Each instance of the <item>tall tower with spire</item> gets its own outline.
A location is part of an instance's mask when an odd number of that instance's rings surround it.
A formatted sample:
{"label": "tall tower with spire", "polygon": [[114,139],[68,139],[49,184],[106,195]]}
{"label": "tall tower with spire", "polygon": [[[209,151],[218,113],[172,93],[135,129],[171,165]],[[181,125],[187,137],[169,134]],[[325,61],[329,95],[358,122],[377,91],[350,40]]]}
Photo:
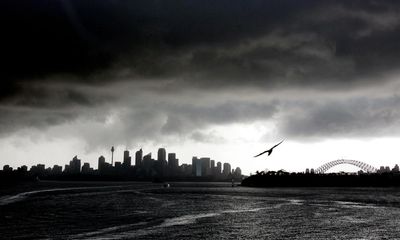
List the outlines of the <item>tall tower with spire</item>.
{"label": "tall tower with spire", "polygon": [[114,149],[115,151],[114,146],[112,146],[111,150],[112,156],[111,160],[112,159],[111,165],[113,166],[113,159]]}

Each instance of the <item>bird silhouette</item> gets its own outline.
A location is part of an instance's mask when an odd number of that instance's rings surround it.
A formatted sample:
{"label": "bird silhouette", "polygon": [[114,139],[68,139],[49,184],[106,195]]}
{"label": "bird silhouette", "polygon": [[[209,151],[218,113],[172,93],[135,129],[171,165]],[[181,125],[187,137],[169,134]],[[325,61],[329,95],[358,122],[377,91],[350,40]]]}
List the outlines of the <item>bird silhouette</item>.
{"label": "bird silhouette", "polygon": [[268,156],[272,154],[273,149],[282,143],[284,140],[282,140],[282,141],[275,145],[271,148],[270,149],[263,152],[253,157],[257,157],[266,153],[268,153]]}

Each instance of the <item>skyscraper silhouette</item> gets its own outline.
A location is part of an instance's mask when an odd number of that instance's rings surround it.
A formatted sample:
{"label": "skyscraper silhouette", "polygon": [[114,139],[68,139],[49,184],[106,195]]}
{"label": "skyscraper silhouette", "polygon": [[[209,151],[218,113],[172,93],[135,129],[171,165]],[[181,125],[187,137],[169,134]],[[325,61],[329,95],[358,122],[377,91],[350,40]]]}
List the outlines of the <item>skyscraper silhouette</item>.
{"label": "skyscraper silhouette", "polygon": [[210,160],[211,162],[210,158],[204,157],[200,159],[201,163],[201,176],[207,176],[211,175],[211,169]]}
{"label": "skyscraper silhouette", "polygon": [[166,161],[166,152],[165,148],[159,148],[158,151],[158,156],[157,160],[162,162]]}
{"label": "skyscraper silhouette", "polygon": [[138,150],[140,151],[136,151],[135,156],[135,164],[137,167],[141,166],[142,163],[143,153],[142,149]]}
{"label": "skyscraper silhouette", "polygon": [[166,158],[166,152],[165,148],[159,148],[158,151],[158,156],[156,164],[156,170],[158,175],[163,176],[165,175],[167,163]]}
{"label": "skyscraper silhouette", "polygon": [[201,168],[201,163],[200,159],[196,158],[198,157],[193,157],[192,160],[192,175],[195,176],[202,176],[201,173],[202,173]]}
{"label": "skyscraper silhouette", "polygon": [[216,172],[217,176],[220,175],[222,170],[222,166],[221,162],[217,162]]}
{"label": "skyscraper silhouette", "polygon": [[169,153],[168,156],[168,166],[171,170],[176,171],[178,169],[179,165],[178,159],[176,158],[176,154],[174,153]]}
{"label": "skyscraper silhouette", "polygon": [[105,160],[104,156],[100,156],[98,159],[98,169],[100,173],[103,173],[105,169]]}
{"label": "skyscraper silhouette", "polygon": [[69,167],[70,167],[69,169],[71,173],[76,174],[80,173],[81,169],[81,160],[76,157],[78,156],[75,156],[70,162]]}
{"label": "skyscraper silhouette", "polygon": [[123,163],[124,167],[130,167],[131,165],[131,157],[129,156],[129,152],[130,151],[126,150],[125,149],[123,159]]}
{"label": "skyscraper silhouette", "polygon": [[228,163],[224,163],[223,166],[223,173],[225,176],[229,176],[227,175],[231,174],[231,165]]}

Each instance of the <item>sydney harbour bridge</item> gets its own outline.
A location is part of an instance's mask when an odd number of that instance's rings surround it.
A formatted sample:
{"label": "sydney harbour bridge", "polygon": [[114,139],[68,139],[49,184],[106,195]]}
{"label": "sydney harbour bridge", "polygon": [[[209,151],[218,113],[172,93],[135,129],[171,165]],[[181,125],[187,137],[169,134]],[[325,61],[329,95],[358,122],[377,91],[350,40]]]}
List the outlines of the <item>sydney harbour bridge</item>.
{"label": "sydney harbour bridge", "polygon": [[377,171],[378,170],[374,167],[366,163],[360,161],[354,160],[343,159],[340,159],[332,161],[326,163],[315,169],[315,173],[320,174],[322,174],[329,170],[331,168],[338,165],[345,164],[349,164],[355,166],[359,168],[365,172],[370,173],[376,173]]}

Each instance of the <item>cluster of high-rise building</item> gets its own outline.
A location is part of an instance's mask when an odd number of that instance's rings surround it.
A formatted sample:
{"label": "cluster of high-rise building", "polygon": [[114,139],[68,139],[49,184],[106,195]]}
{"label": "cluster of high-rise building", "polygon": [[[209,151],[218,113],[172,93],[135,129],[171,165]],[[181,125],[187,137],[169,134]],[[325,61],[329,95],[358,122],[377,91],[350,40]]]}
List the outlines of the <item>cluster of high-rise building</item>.
{"label": "cluster of high-rise building", "polygon": [[213,177],[220,177],[232,175],[235,176],[241,176],[241,170],[238,166],[235,170],[231,169],[231,165],[228,163],[224,163],[222,169],[222,165],[221,162],[219,162],[215,163],[215,161],[210,159],[211,158],[203,157],[204,158],[193,157],[192,160],[192,164],[191,166],[192,170],[192,174],[193,176],[202,177],[212,176]]}
{"label": "cluster of high-rise building", "polygon": [[208,158],[201,158],[193,157],[192,164],[185,164],[179,165],[179,159],[177,158],[175,153],[167,153],[165,148],[159,148],[157,154],[157,159],[152,158],[152,153],[149,153],[143,156],[143,150],[141,149],[135,152],[135,164],[132,166],[132,158],[128,150],[124,150],[123,161],[121,162],[115,162],[113,166],[105,161],[104,157],[100,155],[98,162],[98,170],[100,174],[110,174],[114,172],[122,174],[130,173],[140,177],[207,177],[215,179],[221,179],[230,177],[241,178],[241,172],[240,168],[237,168],[233,171],[231,171],[231,167],[229,163],[224,163],[223,168],[221,163],[219,162],[215,166],[215,161]]}
{"label": "cluster of high-rise building", "polygon": [[385,166],[381,166],[377,171],[377,173],[398,173],[400,172],[398,164],[396,164],[392,169],[388,166],[384,167]]}
{"label": "cluster of high-rise building", "polygon": [[[142,148],[134,153],[134,162],[128,150],[124,151],[122,161],[114,161],[114,146],[111,150],[112,156],[109,163],[103,155],[98,158],[98,168],[94,169],[86,161],[82,166],[82,161],[76,156],[65,166],[64,171],[60,165],[54,165],[53,168],[45,168],[45,164],[39,164],[30,168],[29,173],[44,176],[75,176],[80,175],[89,176],[120,177],[128,179],[172,178],[178,179],[191,178],[201,178],[211,180],[228,180],[233,178],[237,179],[241,179],[242,175],[239,167],[233,170],[229,163],[216,162],[207,157],[199,158],[193,156],[192,164],[183,164],[179,165],[179,160],[174,153],[167,153],[165,148],[159,148],[157,154],[157,159],[153,158],[151,153],[144,155]],[[6,164],[3,168],[3,172],[9,172],[14,170]],[[15,170],[19,172],[28,172],[27,167],[23,166]]]}

